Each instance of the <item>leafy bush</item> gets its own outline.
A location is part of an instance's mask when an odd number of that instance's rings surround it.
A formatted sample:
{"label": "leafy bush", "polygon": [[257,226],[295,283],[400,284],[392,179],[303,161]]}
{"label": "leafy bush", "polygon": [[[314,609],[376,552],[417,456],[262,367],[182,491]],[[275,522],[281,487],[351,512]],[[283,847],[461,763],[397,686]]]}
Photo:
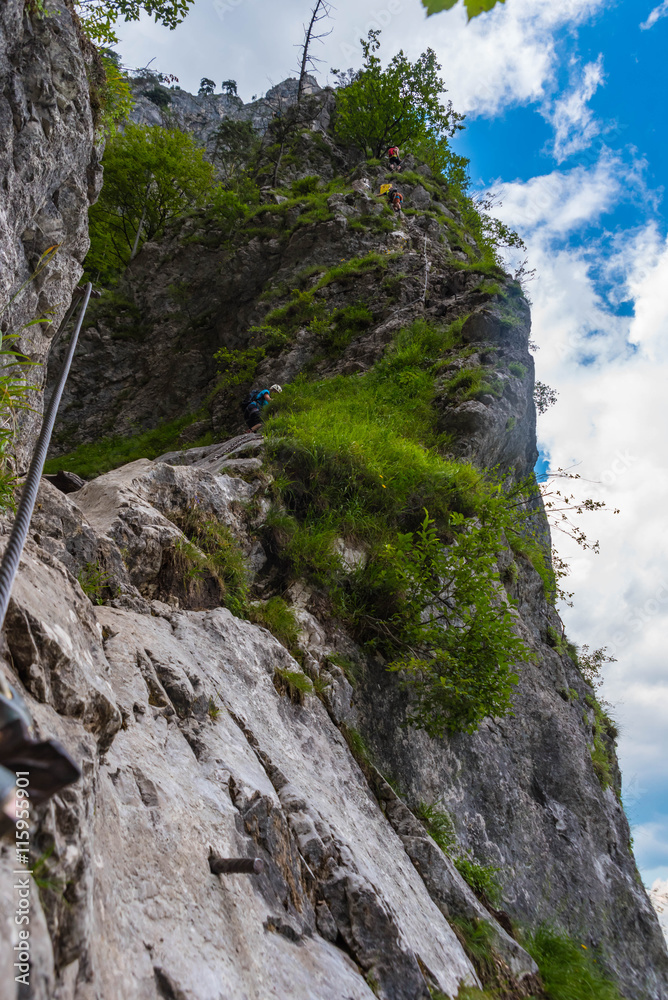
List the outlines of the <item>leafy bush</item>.
{"label": "leafy bush", "polygon": [[122,133],[112,135],[107,144],[103,160],[105,180],[100,197],[89,213],[91,246],[85,264],[87,272],[106,281],[113,280],[127,265],[143,242],[160,237],[168,223],[188,209],[203,203],[210,196],[214,178],[212,165],[204,159],[204,150],[199,147],[193,137],[175,128],[171,129],[127,123]]}
{"label": "leafy bush", "polygon": [[302,178],[294,181],[291,186],[292,193],[296,197],[312,194],[318,191],[320,184],[320,178],[316,175],[315,175]]}
{"label": "leafy bush", "polygon": [[282,598],[275,596],[263,603],[256,602],[250,605],[247,612],[249,620],[268,629],[290,652],[297,652],[297,643],[301,629],[292,609]]}
{"label": "leafy bush", "polygon": [[[495,556],[504,546],[504,534],[524,531],[525,515],[522,497],[508,497],[501,484],[488,481],[471,466],[441,457],[433,400],[435,364],[444,350],[454,347],[461,327],[439,328],[420,320],[399,334],[386,356],[361,378],[336,378],[313,383],[298,380],[279,397],[266,427],[267,446],[283,476],[280,493],[287,512],[281,515],[284,535],[277,548],[296,574],[305,575],[327,588],[335,613],[345,619],[361,641],[381,651],[410,692],[407,719],[435,736],[458,730],[472,731],[486,714],[507,714],[516,677],[512,665],[530,654],[515,634],[513,613],[502,594]],[[370,553],[365,566],[345,575],[333,546],[338,537],[364,542]]]}
{"label": "leafy bush", "polygon": [[401,674],[401,681],[413,695],[408,710],[408,720],[434,736],[456,731],[473,732],[485,716],[502,716],[510,713],[512,689],[519,679],[513,668],[515,663],[530,658],[531,653],[515,632],[515,618],[509,606],[499,599],[496,559],[502,544],[502,522],[490,518],[488,510],[485,521],[478,525],[453,511],[449,526],[458,532],[455,544],[445,547],[427,513],[418,533],[399,535],[396,546],[388,546],[389,566],[385,571],[392,579],[392,586],[402,592],[403,603],[383,627],[405,651],[388,666]]}
{"label": "leafy bush", "polygon": [[245,350],[231,350],[222,346],[213,356],[218,363],[221,376],[219,386],[228,388],[252,382],[259,364],[266,354],[264,347],[249,348]]}
{"label": "leafy bush", "polygon": [[615,984],[608,979],[586,946],[573,940],[565,934],[544,926],[528,936],[524,944],[536,962],[549,1000],[624,1000]]}

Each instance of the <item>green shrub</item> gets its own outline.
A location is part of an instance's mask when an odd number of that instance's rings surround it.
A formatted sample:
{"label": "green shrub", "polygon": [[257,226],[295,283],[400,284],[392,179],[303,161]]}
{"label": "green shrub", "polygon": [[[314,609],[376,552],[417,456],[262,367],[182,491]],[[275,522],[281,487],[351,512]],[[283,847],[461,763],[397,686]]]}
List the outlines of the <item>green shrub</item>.
{"label": "green shrub", "polygon": [[252,382],[259,364],[265,356],[266,352],[264,347],[252,347],[245,350],[231,350],[223,346],[213,355],[218,364],[221,377],[219,384],[220,387],[230,388]]}
{"label": "green shrub", "polygon": [[527,372],[527,368],[523,364],[516,362],[511,362],[508,367],[509,372],[517,377],[522,379],[526,376]]}
{"label": "green shrub", "polygon": [[296,197],[312,194],[318,191],[320,184],[320,178],[316,175],[312,175],[294,181],[291,186],[292,193]]}
{"label": "green shrub", "polygon": [[287,694],[294,703],[302,705],[305,695],[313,693],[313,684],[307,676],[298,671],[291,671],[280,668],[277,668],[274,673],[274,683],[276,688],[280,694]]}
{"label": "green shrub", "polygon": [[479,897],[488,900],[493,904],[499,901],[500,895],[500,887],[498,882],[497,875],[500,869],[494,866],[480,864],[469,854],[460,853],[453,858],[456,867],[460,874]]}
{"label": "green shrub", "polygon": [[84,593],[88,596],[93,604],[102,605],[107,597],[116,596],[117,589],[110,586],[110,576],[101,567],[98,561],[86,563],[78,573],[77,579]]}
{"label": "green shrub", "polygon": [[[306,576],[327,589],[333,609],[368,647],[380,650],[408,690],[407,719],[436,737],[452,731],[472,731],[486,715],[502,715],[510,711],[516,664],[530,655],[515,633],[512,610],[500,599],[496,556],[504,546],[504,534],[524,530],[523,501],[507,497],[501,485],[487,480],[471,466],[443,458],[438,449],[434,395],[434,367],[443,351],[454,347],[459,331],[418,321],[399,334],[388,353],[364,377],[331,379],[312,383],[300,379],[282,393],[265,428],[268,450],[283,478],[281,497],[290,518],[289,536],[278,546],[295,575]],[[340,537],[365,543],[370,555],[365,567],[344,575],[333,544]]]}
{"label": "green shrub", "polygon": [[528,936],[524,944],[536,962],[549,1000],[624,1000],[615,984],[607,977],[588,947],[575,941],[563,933],[544,926]]}
{"label": "green shrub", "polygon": [[425,827],[432,838],[438,845],[444,853],[450,855],[456,846],[457,841],[454,826],[448,813],[433,804],[419,803],[415,810],[415,814]]}
{"label": "green shrub", "polygon": [[551,563],[548,559],[542,545],[529,535],[511,531],[507,535],[512,551],[527,560],[538,574],[542,580],[545,596],[549,603],[554,604],[557,594],[557,587],[555,575]]}
{"label": "green shrub", "polygon": [[196,498],[185,510],[169,512],[169,518],[184,534],[189,542],[181,546],[180,551],[186,575],[190,580],[197,580],[209,575],[216,581],[220,589],[222,604],[239,617],[246,617],[247,591],[246,569],[241,549],[228,528],[200,506]]}
{"label": "green shrub", "polygon": [[478,398],[486,393],[500,399],[503,393],[503,382],[483,366],[463,367],[445,383],[444,388],[448,397],[463,401]]}
{"label": "green shrub", "polygon": [[433,804],[419,803],[414,811],[417,818],[421,821],[432,838],[446,855],[451,858],[460,874],[479,897],[493,903],[499,900],[500,890],[497,875],[500,869],[490,865],[483,865],[475,860],[470,851],[465,851],[458,845],[454,825],[448,813]]}
{"label": "green shrub", "polygon": [[282,598],[276,596],[263,603],[254,603],[250,605],[247,612],[249,620],[268,629],[289,651],[297,650],[297,643],[301,629],[292,609]]}

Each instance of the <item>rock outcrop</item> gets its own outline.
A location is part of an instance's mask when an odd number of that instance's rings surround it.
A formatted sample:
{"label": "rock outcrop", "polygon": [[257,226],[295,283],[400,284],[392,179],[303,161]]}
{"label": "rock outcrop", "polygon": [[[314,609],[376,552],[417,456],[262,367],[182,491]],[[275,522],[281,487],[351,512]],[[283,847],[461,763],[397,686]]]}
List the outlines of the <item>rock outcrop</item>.
{"label": "rock outcrop", "polygon": [[[69,2],[46,3],[46,15],[31,14],[25,0],[5,0],[0,10],[0,174],[3,183],[0,210],[0,327],[3,334],[19,333],[18,347],[38,365],[32,380],[41,388],[51,340],[71,302],[72,292],[82,274],[82,264],[88,248],[87,210],[98,194],[102,176],[88,85],[98,72],[95,49],[81,36]],[[20,417],[22,429],[17,449],[18,468],[25,468],[39,425],[42,395],[35,392],[30,402],[37,412],[23,411]],[[50,263],[30,282],[45,250],[59,247]],[[28,326],[35,318],[46,322]],[[28,282],[23,291],[16,297],[22,285]]]}
{"label": "rock outcrop", "polygon": [[[54,455],[84,443],[177,421],[169,452],[121,466],[82,485],[70,476],[44,481],[6,623],[10,676],[25,694],[41,731],[59,738],[82,765],[83,779],[33,814],[32,993],[34,1000],[283,998],[416,1000],[463,995],[483,982],[506,1000],[542,995],[526,934],[548,921],[591,950],[627,1000],[668,1000],[668,955],[659,925],[635,868],[611,732],[563,637],[541,574],[550,530],[540,515],[534,554],[500,546],[494,600],[515,600],[515,627],[533,656],[518,666],[513,716],[484,720],[476,732],[433,738],[406,723],[407,697],[379,652],[330,601],[325,586],[286,553],[301,499],[319,490],[317,440],[310,451],[286,430],[268,439],[242,432],[238,400],[250,384],[290,383],[302,374],[360,387],[379,375],[412,402],[411,387],[428,379],[428,444],[409,440],[420,460],[448,463],[479,485],[476,469],[497,467],[513,482],[530,473],[537,458],[529,309],[519,286],[472,236],[446,188],[426,167],[406,158],[402,185],[406,217],[397,220],[375,195],[387,174],[373,162],[354,167],[326,136],[306,130],[297,141],[278,190],[264,189],[259,203],[232,220],[203,210],[171,228],[162,242],[145,244],[117,288],[93,308],[63,404]],[[327,541],[322,560],[338,560],[333,583],[350,583],[377,556],[355,530]],[[436,344],[391,382],[384,364],[412,322]],[[183,121],[204,139],[212,115],[244,111],[232,98],[186,98]],[[496,869],[501,892],[496,905],[462,878],[463,860]],[[260,875],[213,875],[211,857],[261,859]],[[12,902],[0,901],[10,940],[0,948],[2,982],[12,980]],[[286,497],[299,448],[313,458],[288,514]],[[429,808],[451,821],[450,842],[429,837]],[[0,856],[2,878],[11,878],[13,855],[5,845]],[[354,477],[336,440],[337,468]],[[470,941],[485,940],[485,962]]]}

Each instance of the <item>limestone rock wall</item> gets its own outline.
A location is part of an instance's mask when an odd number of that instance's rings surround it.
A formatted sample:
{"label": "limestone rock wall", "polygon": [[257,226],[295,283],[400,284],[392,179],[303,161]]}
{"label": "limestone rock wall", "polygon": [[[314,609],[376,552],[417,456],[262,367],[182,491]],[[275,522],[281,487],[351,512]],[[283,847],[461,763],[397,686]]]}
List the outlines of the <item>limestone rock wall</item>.
{"label": "limestone rock wall", "polygon": [[[72,291],[81,277],[83,260],[88,249],[87,209],[97,196],[101,181],[100,152],[95,142],[88,77],[96,74],[95,56],[78,31],[75,18],[67,2],[46,2],[47,16],[30,15],[23,0],[4,0],[0,9],[0,331],[20,334],[18,345],[38,365],[32,377],[38,387],[44,382],[45,364],[53,336],[70,303]],[[39,412],[24,412],[20,418],[22,429],[17,454],[20,469],[25,468],[39,425],[42,393],[35,393],[31,403]],[[34,271],[43,252],[56,245],[60,246],[52,262],[28,285],[18,298],[12,299]],[[45,324],[26,326],[35,319],[47,319]]]}
{"label": "limestone rock wall", "polygon": [[[15,682],[23,684],[41,729],[59,737],[83,764],[83,778],[36,815],[35,854],[48,853],[49,884],[32,887],[34,1000],[63,1000],[185,997],[201,1000],[249,998],[429,1000],[431,988],[455,997],[460,983],[476,984],[477,977],[447,919],[448,907],[473,908],[491,924],[515,976],[530,983],[536,966],[476,901],[456,871],[443,870],[436,880],[440,893],[425,883],[323,702],[312,693],[297,704],[276,689],[276,669],[302,670],[268,631],[236,618],[223,608],[192,612],[151,598],[166,561],[182,537],[167,515],[195,498],[238,529],[240,505],[261,487],[199,466],[172,466],[142,460],[90,483],[72,499],[45,483],[6,625]],[[117,597],[98,608],[83,594],[73,574],[93,553],[101,545]],[[225,856],[262,857],[266,870],[260,877],[211,875],[209,851]],[[2,895],[2,919],[9,932],[0,949],[0,982],[12,982],[11,896]],[[12,852],[6,844],[0,851],[2,882],[11,879]]]}

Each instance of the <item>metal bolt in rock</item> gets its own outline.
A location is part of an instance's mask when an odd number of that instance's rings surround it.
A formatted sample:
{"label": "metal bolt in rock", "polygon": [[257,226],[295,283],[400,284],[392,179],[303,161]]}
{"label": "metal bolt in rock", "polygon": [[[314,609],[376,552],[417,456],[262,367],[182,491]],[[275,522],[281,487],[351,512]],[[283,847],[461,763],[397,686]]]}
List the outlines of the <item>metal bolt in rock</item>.
{"label": "metal bolt in rock", "polygon": [[209,859],[209,863],[210,869],[213,874],[251,874],[260,875],[264,870],[264,863],[262,859],[256,858],[223,858],[212,854]]}

